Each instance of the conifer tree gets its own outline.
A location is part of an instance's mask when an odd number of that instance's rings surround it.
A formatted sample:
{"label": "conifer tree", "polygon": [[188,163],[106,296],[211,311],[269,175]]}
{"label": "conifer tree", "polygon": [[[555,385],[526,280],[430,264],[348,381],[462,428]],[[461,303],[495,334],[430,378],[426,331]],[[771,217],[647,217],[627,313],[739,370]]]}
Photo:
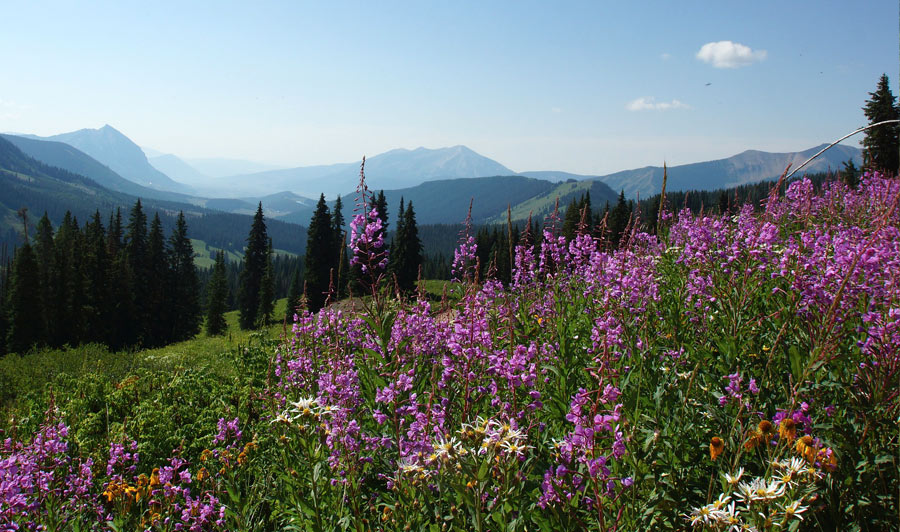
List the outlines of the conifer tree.
{"label": "conifer tree", "polygon": [[334,266],[334,252],[335,246],[332,231],[332,221],[328,206],[322,194],[309,225],[304,267],[307,293],[307,303],[310,311],[315,312],[322,308],[326,300],[326,293],[329,288],[331,271]]}
{"label": "conifer tree", "polygon": [[169,289],[172,324],[171,341],[180,341],[192,338],[199,332],[202,320],[199,295],[200,289],[200,284],[196,267],[194,263],[194,252],[192,244],[187,234],[187,224],[182,210],[177,218],[175,227],[169,240],[171,277],[172,283]]}
{"label": "conifer tree", "polygon": [[43,332],[42,336],[46,339],[52,326],[51,320],[52,316],[48,310],[52,308],[54,295],[53,286],[54,277],[53,272],[55,255],[54,250],[53,229],[46,211],[38,223],[35,238],[34,250],[39,271],[40,292],[35,296],[40,298],[41,307],[44,311],[41,321]]}
{"label": "conifer tree", "polygon": [[257,313],[258,325],[262,327],[268,326],[271,323],[274,310],[274,269],[272,259],[274,254],[271,239],[269,239],[268,251],[267,255],[266,266],[260,285],[259,307]]}
{"label": "conifer tree", "polygon": [[42,311],[39,298],[34,295],[39,293],[39,273],[37,261],[33,250],[30,244],[26,243],[23,247],[19,249],[13,262],[6,308],[8,322],[6,336],[7,351],[23,354],[33,347],[42,343]]}
{"label": "conifer tree", "polygon": [[576,200],[574,196],[566,209],[562,227],[562,235],[568,240],[572,240],[575,234],[576,229],[581,216],[581,202]]}
{"label": "conifer tree", "polygon": [[404,198],[401,196],[397,217],[397,228],[393,238],[391,240],[388,255],[388,271],[391,277],[396,276],[398,271],[400,258],[397,252],[397,246],[400,239],[403,238],[404,228],[403,229],[405,207],[404,206]]}
{"label": "conifer tree", "polygon": [[238,294],[238,308],[240,315],[239,323],[242,329],[251,329],[257,326],[261,284],[264,276],[268,258],[269,242],[261,203],[260,201],[248,238],[243,263],[243,268],[240,275]]}
{"label": "conifer tree", "polygon": [[80,234],[77,222],[78,221],[67,211],[54,239],[53,287],[54,291],[53,316],[53,326],[50,332],[53,345],[61,346],[67,343],[77,345],[84,328],[82,307],[83,303],[83,273],[81,269],[81,249]]}
{"label": "conifer tree", "polygon": [[[900,124],[887,124],[866,131],[866,135],[862,142],[864,148],[863,152],[864,166],[881,170],[897,175],[900,164]],[[863,108],[864,113],[871,124],[900,118],[900,109],[897,105],[895,97],[890,89],[887,74],[882,74],[875,92],[869,93],[870,97]]]}
{"label": "conifer tree", "polygon": [[405,294],[415,290],[420,268],[422,264],[422,246],[418,234],[418,230],[412,201],[410,201],[404,210],[401,204],[403,215],[402,224],[398,218],[397,244],[395,251],[397,258],[394,263],[398,286]]}
{"label": "conifer tree", "polygon": [[[841,172],[841,179],[849,188],[856,188],[859,182],[859,171],[851,158],[850,160],[843,162],[843,168]],[[723,191],[723,195],[727,192]]]}
{"label": "conifer tree", "polygon": [[109,254],[112,258],[118,255],[123,246],[123,230],[121,208],[117,206],[115,216],[110,214],[108,234],[107,235],[107,245]]}
{"label": "conifer tree", "polygon": [[166,248],[161,221],[157,212],[150,225],[147,249],[146,277],[139,281],[146,286],[147,294],[143,300],[137,300],[142,331],[140,338],[142,345],[153,346],[164,345],[169,342],[173,321],[168,295],[171,279],[168,264],[168,252]]}
{"label": "conifer tree", "polygon": [[[335,256],[335,262],[336,268],[334,274],[338,298],[342,297],[346,294],[350,273],[349,261],[347,249],[347,236],[344,229],[345,221],[342,211],[343,207],[341,197],[342,196],[338,195],[334,205],[334,209],[332,215],[332,236],[336,247]],[[293,310],[290,310],[292,319],[293,316]]]}
{"label": "conifer tree", "polygon": [[382,229],[385,235],[387,234],[388,228],[388,214],[386,198],[382,189],[375,199],[374,206],[377,212],[378,216],[382,223]]}
{"label": "conifer tree", "polygon": [[87,333],[86,341],[106,342],[108,337],[111,318],[110,309],[112,305],[110,281],[111,267],[107,250],[107,236],[101,221],[99,211],[96,211],[90,222],[85,225],[83,238],[84,246],[83,259],[85,284],[84,299],[85,329]]}
{"label": "conifer tree", "polygon": [[211,278],[207,288],[207,302],[206,335],[211,336],[223,335],[226,330],[227,326],[224,315],[226,308],[226,302],[228,294],[228,285],[226,275],[226,268],[223,250],[218,250],[216,257]]}
{"label": "conifer tree", "polygon": [[149,277],[147,229],[147,219],[139,198],[129,213],[129,218],[123,243],[128,272],[126,276],[128,283],[124,289],[131,295],[126,297],[130,304],[122,309],[130,313],[123,319],[125,327],[122,332],[123,339],[127,345],[135,345],[140,343],[145,332],[146,324],[146,307],[149,296],[149,286],[147,281]]}
{"label": "conifer tree", "polygon": [[295,314],[299,314],[298,310],[301,304],[302,290],[302,281],[299,267],[294,269],[294,272],[287,298],[285,314],[284,318],[289,323],[293,323]]}
{"label": "conifer tree", "polygon": [[624,233],[631,219],[631,208],[630,203],[625,200],[624,191],[621,191],[617,204],[610,212],[608,220],[610,237],[612,247],[618,247],[622,239]]}

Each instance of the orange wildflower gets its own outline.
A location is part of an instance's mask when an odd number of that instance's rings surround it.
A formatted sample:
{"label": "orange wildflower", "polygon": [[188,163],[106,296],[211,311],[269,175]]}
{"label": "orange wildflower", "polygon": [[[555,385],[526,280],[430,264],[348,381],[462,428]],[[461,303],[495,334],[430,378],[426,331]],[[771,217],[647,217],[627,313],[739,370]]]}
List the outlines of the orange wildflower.
{"label": "orange wildflower", "polygon": [[714,461],[721,455],[724,450],[725,444],[721,438],[716,436],[712,438],[709,446],[710,456],[713,461]]}
{"label": "orange wildflower", "polygon": [[781,420],[778,430],[779,438],[785,439],[789,442],[792,442],[796,437],[796,425],[792,418],[785,418]]}

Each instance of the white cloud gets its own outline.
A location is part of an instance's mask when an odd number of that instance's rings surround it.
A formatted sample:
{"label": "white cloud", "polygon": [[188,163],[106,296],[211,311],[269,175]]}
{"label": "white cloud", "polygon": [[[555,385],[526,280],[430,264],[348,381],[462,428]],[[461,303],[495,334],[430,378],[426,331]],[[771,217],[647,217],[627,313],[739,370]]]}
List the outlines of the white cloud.
{"label": "white cloud", "polygon": [[765,59],[767,55],[766,50],[753,50],[749,47],[745,45],[726,40],[726,41],[711,42],[703,45],[696,55],[698,59],[717,68],[736,68],[746,66]]}
{"label": "white cloud", "polygon": [[656,102],[654,97],[640,97],[630,102],[626,105],[626,109],[630,111],[636,111],[655,110],[659,111],[675,109],[690,109],[690,106],[674,98],[671,102]]}
{"label": "white cloud", "polygon": [[551,110],[551,112],[556,113],[561,113],[562,111],[563,110],[559,107],[552,107]]}
{"label": "white cloud", "polygon": [[660,56],[661,59],[665,61],[671,58],[671,54],[669,53],[662,53]]}

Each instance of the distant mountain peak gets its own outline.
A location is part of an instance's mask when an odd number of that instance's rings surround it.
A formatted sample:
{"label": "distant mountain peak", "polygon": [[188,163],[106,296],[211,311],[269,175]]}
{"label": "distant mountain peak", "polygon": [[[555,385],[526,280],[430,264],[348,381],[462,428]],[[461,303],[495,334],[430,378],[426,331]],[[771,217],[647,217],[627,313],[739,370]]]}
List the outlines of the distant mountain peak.
{"label": "distant mountain peak", "polygon": [[107,166],[122,177],[135,183],[157,189],[183,193],[190,192],[190,188],[173,180],[163,173],[151,166],[143,150],[129,138],[108,123],[98,129],[85,128],[80,130],[38,139],[62,142],[78,149]]}

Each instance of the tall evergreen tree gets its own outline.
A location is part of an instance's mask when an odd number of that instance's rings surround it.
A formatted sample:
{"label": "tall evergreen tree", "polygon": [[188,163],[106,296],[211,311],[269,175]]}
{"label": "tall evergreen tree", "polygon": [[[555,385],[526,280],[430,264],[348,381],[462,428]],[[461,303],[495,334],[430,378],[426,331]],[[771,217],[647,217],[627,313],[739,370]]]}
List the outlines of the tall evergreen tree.
{"label": "tall evergreen tree", "polygon": [[388,228],[388,213],[386,197],[383,190],[381,190],[376,197],[374,203],[375,210],[377,211],[378,216],[382,223],[382,229],[386,235],[387,234]]}
{"label": "tall evergreen tree", "polygon": [[[335,261],[336,269],[334,275],[338,298],[346,294],[350,273],[349,261],[347,249],[347,236],[344,229],[345,221],[342,211],[343,206],[341,196],[338,195],[334,205],[334,209],[332,213],[332,235],[335,245]],[[288,309],[291,313],[291,319],[293,315],[293,310]]]}
{"label": "tall evergreen tree", "polygon": [[202,320],[199,295],[200,285],[197,271],[194,261],[194,252],[192,244],[187,234],[187,225],[183,212],[179,212],[175,227],[169,239],[170,259],[170,267],[172,274],[172,281],[169,291],[169,305],[172,316],[172,322],[171,341],[180,341],[192,338],[199,332]]}
{"label": "tall evergreen tree", "polygon": [[388,272],[392,282],[398,271],[400,258],[397,252],[397,247],[398,243],[403,236],[404,230],[403,226],[404,220],[404,213],[405,209],[404,204],[404,198],[401,196],[397,217],[397,228],[393,238],[391,240],[388,255]]}
{"label": "tall evergreen tree", "polygon": [[240,277],[237,302],[240,315],[239,323],[242,329],[252,329],[257,325],[261,285],[266,268],[268,258],[269,242],[261,202],[260,202],[247,240],[242,269]]}
{"label": "tall evergreen tree", "polygon": [[110,309],[112,305],[110,284],[111,266],[107,250],[107,236],[101,221],[99,211],[96,211],[91,220],[85,225],[83,239],[84,245],[83,258],[85,285],[84,298],[85,329],[88,337],[84,341],[107,342],[111,320]]}
{"label": "tall evergreen tree", "polygon": [[42,311],[39,298],[34,296],[39,293],[39,270],[35,254],[30,244],[26,243],[17,253],[13,263],[6,309],[8,320],[6,339],[7,351],[23,354],[33,347],[42,343]]}
{"label": "tall evergreen tree", "polygon": [[[851,158],[843,163],[843,168],[840,175],[843,182],[850,188],[856,188],[859,182],[859,171]],[[727,194],[727,192],[723,190],[722,194]]]}
{"label": "tall evergreen tree", "polygon": [[395,252],[397,258],[394,263],[397,283],[401,291],[408,293],[415,290],[420,268],[422,264],[422,245],[418,235],[418,230],[412,202],[411,200],[404,210],[401,205],[403,216],[402,224],[398,218],[398,229]]}
{"label": "tall evergreen tree", "polygon": [[310,311],[315,312],[322,308],[326,300],[326,294],[329,288],[331,271],[334,266],[334,252],[335,246],[332,231],[332,219],[323,193],[320,198],[309,225],[304,267],[307,293],[307,303]]}
{"label": "tall evergreen tree", "polygon": [[127,345],[139,344],[146,332],[147,320],[147,303],[150,297],[148,280],[150,276],[148,259],[147,218],[139,198],[130,211],[124,239],[125,259],[127,263],[128,272],[125,276],[128,282],[126,289],[130,295],[128,299],[130,304],[122,310],[130,311],[122,334]]}
{"label": "tall evergreen tree", "polygon": [[271,239],[269,239],[269,243],[265,270],[260,285],[259,307],[257,313],[258,325],[263,327],[267,326],[271,323],[274,310],[274,301],[275,297],[274,290],[274,278],[275,274],[272,260],[274,253]]}
{"label": "tall evergreen tree", "polygon": [[146,272],[148,276],[141,281],[147,286],[147,298],[138,301],[143,329],[141,340],[144,345],[158,346],[168,344],[173,324],[173,318],[168,295],[172,280],[169,269],[168,252],[163,235],[162,224],[157,212],[151,222],[148,237]]}
{"label": "tall evergreen tree", "polygon": [[[865,166],[888,172],[897,175],[900,164],[900,124],[888,124],[868,130],[862,143],[864,147],[863,156]],[[863,108],[864,113],[871,124],[900,118],[900,109],[897,105],[895,97],[890,89],[887,74],[882,74],[875,92],[869,93],[870,97]]]}
{"label": "tall evergreen tree", "polygon": [[226,266],[224,258],[224,252],[220,249],[217,253],[213,270],[207,290],[207,302],[206,335],[211,336],[223,335],[227,328],[227,324],[224,315],[226,308],[226,302],[228,294],[228,285],[226,275]]}
{"label": "tall evergreen tree", "polygon": [[54,300],[53,309],[54,321],[51,333],[52,343],[57,346],[68,344],[77,345],[84,330],[84,315],[82,311],[84,286],[83,273],[81,269],[81,250],[80,233],[77,220],[67,211],[54,239],[54,254],[53,277]]}
{"label": "tall evergreen tree", "polygon": [[39,297],[43,313],[41,324],[43,331],[43,338],[48,338],[52,325],[51,321],[53,317],[49,309],[53,308],[54,298],[54,291],[53,286],[54,276],[53,272],[55,256],[54,243],[54,235],[52,226],[46,211],[37,226],[34,249],[39,271],[40,292],[35,297]]}
{"label": "tall evergreen tree", "polygon": [[609,212],[608,225],[612,247],[618,247],[631,218],[631,205],[625,200],[624,191],[621,191],[618,201],[615,207]]}
{"label": "tall evergreen tree", "polygon": [[300,273],[300,267],[294,269],[294,271],[287,298],[285,314],[284,318],[289,323],[294,323],[294,315],[299,313],[298,309],[300,307],[302,295],[302,281]]}

